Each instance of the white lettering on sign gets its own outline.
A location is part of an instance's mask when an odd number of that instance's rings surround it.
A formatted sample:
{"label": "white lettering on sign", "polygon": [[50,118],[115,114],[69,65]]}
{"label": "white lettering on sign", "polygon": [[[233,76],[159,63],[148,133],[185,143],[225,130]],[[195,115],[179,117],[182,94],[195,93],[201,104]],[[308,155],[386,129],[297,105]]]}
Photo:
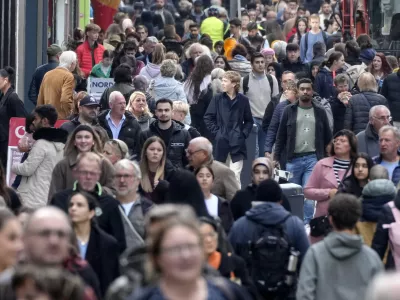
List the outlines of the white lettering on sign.
{"label": "white lettering on sign", "polygon": [[87,90],[90,95],[97,94],[102,94],[104,91],[106,89],[113,86],[114,84],[114,79],[112,78],[101,78],[89,77],[88,82]]}
{"label": "white lettering on sign", "polygon": [[20,139],[24,136],[25,132],[25,130],[24,126],[19,126],[17,127],[16,127],[15,131],[15,135]]}

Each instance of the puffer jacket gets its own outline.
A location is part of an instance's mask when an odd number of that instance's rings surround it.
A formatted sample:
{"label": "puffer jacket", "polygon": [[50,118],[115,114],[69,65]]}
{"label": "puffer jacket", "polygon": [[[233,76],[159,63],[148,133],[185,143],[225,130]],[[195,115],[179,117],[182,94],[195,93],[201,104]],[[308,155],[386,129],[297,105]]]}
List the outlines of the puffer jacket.
{"label": "puffer jacket", "polygon": [[343,129],[344,129],[344,118],[346,110],[346,106],[335,96],[330,98],[329,101],[331,107],[333,118],[334,123],[333,134]]}
{"label": "puffer jacket", "polygon": [[400,122],[400,70],[396,73],[390,74],[384,81],[381,89],[381,93],[388,101],[390,110],[394,121],[399,122]]}
{"label": "puffer jacket", "polygon": [[370,157],[374,157],[379,155],[380,151],[379,142],[379,137],[374,128],[369,122],[365,130],[360,132],[356,135],[357,139],[358,148],[358,152],[362,152],[367,153]]}
{"label": "puffer jacket", "polygon": [[365,129],[369,121],[369,112],[372,107],[376,105],[383,105],[388,106],[388,102],[385,97],[374,92],[363,92],[359,94],[354,95],[350,98],[349,103],[346,108],[345,118],[344,123],[344,128],[352,131],[357,134]]}
{"label": "puffer jacket", "polygon": [[156,103],[159,99],[164,98],[170,99],[173,101],[181,101],[187,103],[187,100],[186,95],[183,88],[183,84],[171,77],[165,77],[161,76],[155,80],[154,84],[152,88],[154,89],[154,97],[156,101]]}
{"label": "puffer jacket", "polygon": [[300,57],[297,62],[294,63],[290,62],[286,57],[283,61],[282,59],[281,67],[282,71],[290,71],[294,73],[302,72],[309,73],[309,69],[307,65],[302,63],[300,59]]}
{"label": "puffer jacket", "polygon": [[152,63],[148,63],[142,70],[141,68],[139,75],[141,75],[145,76],[148,80],[149,81],[153,80],[161,76],[160,69],[160,65],[157,65]]}
{"label": "puffer jacket", "polygon": [[86,78],[88,77],[91,71],[94,66],[95,65],[101,62],[103,57],[103,53],[105,50],[104,46],[96,42],[95,41],[93,53],[95,63],[93,65],[92,53],[92,49],[91,49],[88,41],[85,41],[84,43],[79,46],[76,50],[79,65]]}
{"label": "puffer jacket", "polygon": [[23,205],[30,208],[39,208],[45,206],[47,203],[47,197],[52,176],[52,172],[55,166],[63,157],[64,144],[68,136],[68,132],[62,129],[50,128],[41,128],[34,133],[33,137],[36,141],[31,150],[27,159],[22,163],[14,164],[12,167],[12,171],[19,175],[22,175],[21,182],[17,190],[21,198]]}
{"label": "puffer jacket", "polygon": [[250,62],[246,59],[240,55],[236,55],[232,60],[228,61],[229,64],[233,72],[234,71],[235,71],[239,73],[241,77],[245,77],[247,75],[252,71],[252,67]]}
{"label": "puffer jacket", "polygon": [[333,82],[333,76],[332,72],[329,68],[325,66],[319,70],[314,83],[314,90],[323,98],[328,99],[332,97],[336,94],[335,88]]}

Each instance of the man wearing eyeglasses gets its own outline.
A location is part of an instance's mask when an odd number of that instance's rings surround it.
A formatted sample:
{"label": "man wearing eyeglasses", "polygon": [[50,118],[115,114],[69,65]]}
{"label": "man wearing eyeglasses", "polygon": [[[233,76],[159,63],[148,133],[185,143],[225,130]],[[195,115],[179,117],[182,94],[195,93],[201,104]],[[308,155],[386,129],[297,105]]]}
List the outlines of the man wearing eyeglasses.
{"label": "man wearing eyeglasses", "polygon": [[358,151],[366,153],[371,157],[379,156],[379,131],[382,127],[386,125],[390,125],[390,121],[392,120],[391,114],[389,110],[386,106],[382,105],[378,105],[371,108],[369,112],[369,122],[365,130],[362,131],[357,134]]}

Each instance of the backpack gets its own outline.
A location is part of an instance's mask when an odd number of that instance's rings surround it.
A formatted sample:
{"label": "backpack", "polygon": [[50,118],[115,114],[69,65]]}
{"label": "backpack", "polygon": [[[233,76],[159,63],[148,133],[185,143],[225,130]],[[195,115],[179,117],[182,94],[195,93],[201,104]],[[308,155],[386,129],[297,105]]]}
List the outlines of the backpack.
{"label": "backpack", "polygon": [[400,269],[400,212],[396,207],[393,201],[392,201],[388,203],[388,204],[392,211],[395,221],[394,223],[389,224],[385,224],[384,223],[383,228],[388,228],[389,230],[389,241],[390,247],[397,271],[399,271]]}
{"label": "backpack", "polygon": [[267,226],[262,225],[260,237],[256,242],[251,242],[249,255],[251,264],[251,277],[261,295],[266,296],[271,293],[277,293],[283,290],[288,290],[288,288],[285,284],[289,259],[291,252],[291,247],[284,226],[285,221],[292,215],[290,214],[280,223],[275,225]]}
{"label": "backpack", "polygon": [[[303,52],[307,54],[308,46],[308,37],[309,33],[308,31],[305,35],[305,52]],[[325,31],[321,30],[323,38],[325,45],[327,45],[328,37]]]}
{"label": "backpack", "polygon": [[[243,93],[245,96],[249,89],[248,84],[249,86],[249,76],[251,75],[247,74],[243,79]],[[271,75],[270,74],[266,74],[266,76],[270,85],[271,95],[271,100],[272,98],[274,84],[273,86],[273,79]]]}

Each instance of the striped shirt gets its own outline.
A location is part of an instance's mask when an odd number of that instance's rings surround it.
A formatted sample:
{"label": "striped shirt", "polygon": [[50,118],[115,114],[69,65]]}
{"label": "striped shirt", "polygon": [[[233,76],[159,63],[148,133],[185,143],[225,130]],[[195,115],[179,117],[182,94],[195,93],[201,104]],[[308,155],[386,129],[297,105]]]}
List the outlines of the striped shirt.
{"label": "striped shirt", "polygon": [[350,161],[348,160],[344,160],[336,158],[335,157],[333,164],[333,168],[336,179],[338,183],[339,186],[341,182],[341,181],[339,177],[339,170],[346,170],[348,169],[350,165]]}

